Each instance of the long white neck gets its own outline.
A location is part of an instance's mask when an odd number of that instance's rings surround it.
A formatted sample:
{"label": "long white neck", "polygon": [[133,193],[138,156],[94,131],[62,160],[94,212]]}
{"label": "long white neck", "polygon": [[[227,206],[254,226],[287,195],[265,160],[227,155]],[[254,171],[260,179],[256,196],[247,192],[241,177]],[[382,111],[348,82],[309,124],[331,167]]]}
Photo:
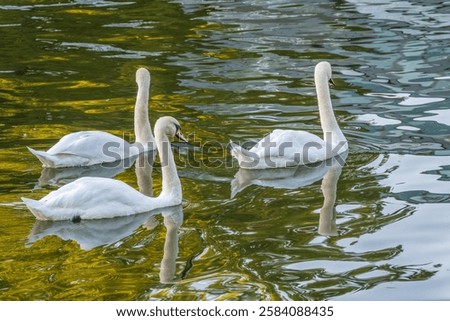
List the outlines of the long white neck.
{"label": "long white neck", "polygon": [[174,200],[179,200],[181,204],[182,196],[182,189],[180,180],[178,176],[176,167],[170,142],[163,128],[159,127],[160,128],[155,128],[155,139],[158,152],[160,159],[161,166],[162,172],[162,189],[161,193],[159,197],[169,197]]}
{"label": "long white neck", "polygon": [[317,94],[320,118],[325,143],[330,143],[333,148],[340,143],[347,141],[345,137],[338,124],[334,114],[330,95],[329,84],[329,78],[324,70],[319,70],[315,75],[316,92]]}
{"label": "long white neck", "polygon": [[[145,150],[154,143],[154,139],[151,128],[149,119],[148,106],[149,97],[150,77],[149,73],[145,70],[146,73],[142,72],[137,75],[136,81],[138,85],[138,89],[135,106],[134,119],[135,143],[139,143],[143,146]],[[138,73],[141,71],[139,69]]]}

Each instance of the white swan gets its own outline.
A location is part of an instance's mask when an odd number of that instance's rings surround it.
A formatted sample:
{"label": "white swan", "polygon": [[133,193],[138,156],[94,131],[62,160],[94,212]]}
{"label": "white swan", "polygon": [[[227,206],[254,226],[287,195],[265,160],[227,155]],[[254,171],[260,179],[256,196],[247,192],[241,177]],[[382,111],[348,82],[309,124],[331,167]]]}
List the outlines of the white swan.
{"label": "white swan", "polygon": [[238,161],[240,167],[250,169],[278,168],[319,162],[342,153],[348,149],[348,143],[337,122],[333,110],[330,95],[329,86],[329,82],[333,83],[331,78],[332,74],[331,65],[327,62],[321,62],[316,65],[314,78],[316,87],[320,118],[324,138],[322,139],[311,133],[303,131],[289,130],[275,130],[266,136],[253,147],[249,151],[230,141],[231,149],[231,153]]}
{"label": "white swan", "polygon": [[132,215],[170,206],[182,204],[182,190],[168,136],[175,137],[187,142],[181,133],[180,125],[176,119],[167,116],[159,119],[155,125],[155,138],[162,169],[162,191],[158,197],[150,197],[143,194],[126,184],[120,181],[108,178],[90,177],[83,177],[52,192],[38,201],[22,197],[23,201],[36,218],[42,220],[71,220],[108,218]]}
{"label": "white swan", "polygon": [[63,167],[87,166],[109,162],[112,162],[134,156],[142,152],[155,149],[154,138],[151,129],[148,114],[148,105],[150,81],[150,75],[147,69],[143,68],[139,68],[136,73],[136,80],[138,87],[135,109],[134,119],[135,143],[131,144],[120,138],[107,132],[97,131],[82,131],[69,134],[63,137],[53,146],[47,151],[37,151],[29,147],[29,151],[35,155],[40,160],[44,167],[52,167],[50,168]]}

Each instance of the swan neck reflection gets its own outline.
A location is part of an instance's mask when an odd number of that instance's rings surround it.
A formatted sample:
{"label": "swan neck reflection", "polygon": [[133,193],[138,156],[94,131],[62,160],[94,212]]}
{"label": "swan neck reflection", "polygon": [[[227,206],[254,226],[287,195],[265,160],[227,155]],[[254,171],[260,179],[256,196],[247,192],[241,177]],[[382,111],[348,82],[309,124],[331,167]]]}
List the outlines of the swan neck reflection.
{"label": "swan neck reflection", "polygon": [[135,171],[137,182],[138,187],[140,192],[145,195],[151,197],[153,196],[153,188],[152,177],[153,165],[155,158],[156,153],[152,151],[151,152],[140,154],[135,163]]}
{"label": "swan neck reflection", "polygon": [[276,168],[256,170],[251,170],[243,168],[239,169],[231,183],[231,198],[234,198],[239,193],[249,186],[254,185],[279,189],[298,189],[312,184],[322,179],[321,187],[324,199],[320,214],[318,232],[321,235],[330,236],[337,235],[335,201],[336,203],[337,186],[340,175],[348,155],[348,151],[346,151],[334,157],[318,163],[286,168]]}
{"label": "swan neck reflection", "polygon": [[170,283],[174,282],[175,278],[176,266],[176,261],[178,257],[178,253],[179,249],[178,242],[179,241],[178,236],[179,229],[182,224],[183,220],[183,215],[182,208],[183,207],[179,206],[179,210],[167,216],[164,216],[164,224],[166,228],[166,236],[164,246],[164,251],[163,258],[161,262],[160,275],[159,273],[161,283]]}
{"label": "swan neck reflection", "polygon": [[329,236],[334,236],[338,235],[336,223],[336,211],[335,206],[337,190],[337,185],[342,169],[342,165],[337,161],[328,171],[323,178],[321,187],[324,199],[322,209],[321,207],[319,221],[318,232],[320,235]]}

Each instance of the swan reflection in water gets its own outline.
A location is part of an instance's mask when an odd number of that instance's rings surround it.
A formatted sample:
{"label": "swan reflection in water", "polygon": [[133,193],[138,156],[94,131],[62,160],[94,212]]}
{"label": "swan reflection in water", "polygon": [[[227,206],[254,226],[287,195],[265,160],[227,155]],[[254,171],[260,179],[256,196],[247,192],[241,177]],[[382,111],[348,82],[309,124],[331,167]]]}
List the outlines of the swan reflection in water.
{"label": "swan reflection in water", "polygon": [[231,183],[231,197],[233,198],[247,187],[253,185],[284,189],[297,189],[311,184],[322,179],[322,183],[321,187],[324,198],[323,206],[320,211],[318,234],[326,236],[333,236],[337,235],[336,219],[336,213],[335,206],[337,185],[342,169],[348,155],[348,150],[332,158],[318,163],[294,167],[282,168],[264,169],[260,170],[240,168]]}
{"label": "swan reflection in water", "polygon": [[82,220],[77,223],[69,221],[46,221],[36,220],[28,238],[28,246],[49,235],[55,235],[64,240],[72,240],[78,243],[81,249],[88,250],[101,246],[116,245],[120,245],[121,240],[129,236],[141,226],[148,228],[154,227],[156,215],[162,214],[166,230],[166,234],[163,257],[161,262],[160,277],[160,283],[169,283],[174,281],[176,269],[176,260],[178,256],[178,232],[183,222],[183,211],[182,204],[145,213],[129,216],[119,217],[107,219],[87,220]]}
{"label": "swan reflection in water", "polygon": [[[140,155],[136,155],[129,158],[115,161],[110,163],[92,165],[90,166],[55,168],[43,167],[37,185],[39,187],[51,186],[60,187],[69,183],[81,177],[97,177],[112,178],[116,176],[132,166]],[[150,150],[149,155],[156,153]]]}

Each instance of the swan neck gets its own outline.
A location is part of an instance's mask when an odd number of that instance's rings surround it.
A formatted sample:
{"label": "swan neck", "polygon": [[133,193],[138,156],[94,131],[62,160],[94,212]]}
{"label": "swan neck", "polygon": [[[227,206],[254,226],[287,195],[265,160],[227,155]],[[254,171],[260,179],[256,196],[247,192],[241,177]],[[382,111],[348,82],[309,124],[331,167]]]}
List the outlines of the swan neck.
{"label": "swan neck", "polygon": [[172,199],[179,199],[181,203],[182,196],[181,183],[178,176],[176,166],[174,159],[170,141],[167,136],[163,131],[158,131],[160,132],[155,132],[155,138],[161,165],[162,175],[162,189],[160,197],[168,196]]}
{"label": "swan neck", "polygon": [[154,143],[154,139],[151,128],[149,118],[148,108],[149,94],[149,88],[144,85],[138,83],[138,89],[136,101],[135,106],[134,125],[135,135],[135,142],[141,144],[145,151],[148,149],[148,145]]}
{"label": "swan neck", "polygon": [[318,101],[320,120],[324,137],[325,142],[329,143],[333,146],[335,146],[341,142],[345,142],[346,140],[341,130],[335,117],[331,100],[328,79],[325,74],[319,74],[316,80],[316,89]]}

